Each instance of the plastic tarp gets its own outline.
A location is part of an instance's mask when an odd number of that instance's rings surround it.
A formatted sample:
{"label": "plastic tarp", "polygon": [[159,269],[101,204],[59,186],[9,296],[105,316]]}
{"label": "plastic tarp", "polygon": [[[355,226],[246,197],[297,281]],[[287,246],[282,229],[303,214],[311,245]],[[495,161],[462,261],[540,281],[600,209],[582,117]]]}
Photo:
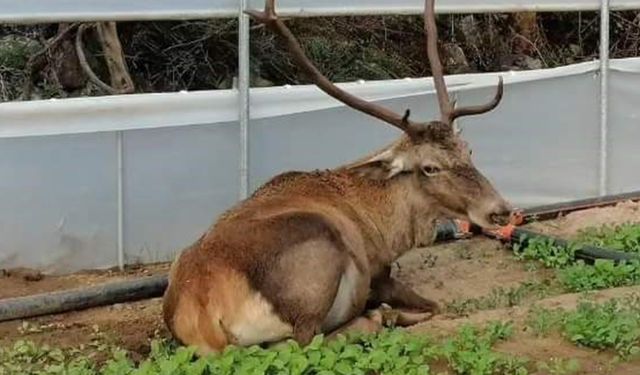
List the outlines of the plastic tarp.
{"label": "plastic tarp", "polygon": [[[108,0],[97,1],[77,0],[58,0],[54,1],[30,0],[0,0],[0,22],[32,23],[43,22],[113,20],[125,21],[130,20],[191,19],[222,17],[237,17],[239,0],[185,0],[179,1],[165,0],[143,1]],[[347,3],[337,0],[278,0],[278,10],[281,15],[292,16],[349,15],[382,14],[419,14],[423,7],[423,0],[362,0]],[[600,8],[600,0],[437,0],[436,11],[444,13],[501,12],[510,12],[530,10],[539,11],[563,11],[596,10]],[[611,10],[640,8],[640,0],[610,0]],[[250,8],[263,8],[263,0],[249,0]]]}
{"label": "plastic tarp", "polygon": [[[117,259],[117,158],[116,131],[122,131],[123,145],[124,246],[126,263],[165,261],[199,237],[223,211],[234,205],[239,194],[240,133],[237,119],[238,93],[234,90],[99,97],[0,104],[0,268],[18,266],[37,267],[49,272],[71,272],[79,269],[115,266]],[[475,163],[508,199],[521,207],[595,196],[598,192],[599,142],[600,133],[598,61],[553,69],[498,73],[505,78],[505,96],[500,106],[489,114],[462,119],[463,136],[473,146]],[[249,133],[249,180],[252,190],[277,173],[290,169],[301,170],[331,167],[356,158],[394,139],[398,132],[390,126],[347,108],[312,86],[252,88]],[[638,145],[640,106],[640,58],[611,61],[609,145],[609,193],[640,189]],[[431,78],[342,84],[348,91],[400,111],[411,108],[413,119],[434,118],[437,109]],[[483,102],[493,96],[498,74],[447,76],[450,89],[462,105]]]}

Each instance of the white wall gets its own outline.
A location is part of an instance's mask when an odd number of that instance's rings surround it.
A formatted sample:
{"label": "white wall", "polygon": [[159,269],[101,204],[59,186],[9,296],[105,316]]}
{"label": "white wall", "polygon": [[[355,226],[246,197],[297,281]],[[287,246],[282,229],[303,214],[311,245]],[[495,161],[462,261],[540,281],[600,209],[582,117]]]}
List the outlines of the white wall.
{"label": "white wall", "polygon": [[[122,131],[124,248],[126,263],[170,260],[175,252],[196,239],[219,215],[237,200],[239,187],[239,129],[237,121],[237,92],[227,91],[117,96],[0,104],[0,268],[19,266],[37,267],[49,272],[68,272],[84,268],[107,267],[117,265],[117,167],[118,153],[116,132]],[[523,207],[598,195],[599,130],[598,61],[554,69],[503,74],[506,83],[503,103],[490,114],[462,119],[463,135],[473,146],[475,162],[508,198]],[[249,179],[252,190],[281,170],[327,168],[357,157],[393,139],[397,133],[393,128],[347,108],[312,86],[259,88],[251,91],[251,119],[249,133]],[[640,58],[611,62],[610,169],[609,191],[613,193],[640,189],[638,141],[640,134]],[[344,84],[347,90],[401,111],[411,107],[414,118],[428,119],[436,115],[435,96],[429,79]],[[446,77],[461,104],[483,102],[492,96],[497,79],[497,74],[478,74]]]}

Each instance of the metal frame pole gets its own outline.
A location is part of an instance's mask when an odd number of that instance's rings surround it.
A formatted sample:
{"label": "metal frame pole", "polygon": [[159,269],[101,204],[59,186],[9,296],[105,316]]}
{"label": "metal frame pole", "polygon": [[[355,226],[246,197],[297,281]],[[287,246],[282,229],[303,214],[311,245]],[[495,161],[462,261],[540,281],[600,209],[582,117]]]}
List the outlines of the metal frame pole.
{"label": "metal frame pole", "polygon": [[609,30],[610,13],[609,0],[601,0],[600,19],[600,49],[599,53],[600,57],[600,151],[599,174],[599,195],[605,195],[608,193],[608,117],[609,67],[610,28]]}
{"label": "metal frame pole", "polygon": [[123,272],[125,267],[124,250],[124,183],[123,185],[124,177],[123,144],[123,131],[117,131],[116,134],[117,169],[117,255],[118,267]]}
{"label": "metal frame pole", "polygon": [[249,186],[249,131],[250,109],[249,97],[250,93],[249,87],[250,63],[250,38],[249,17],[244,12],[247,5],[247,0],[240,0],[240,4],[238,18],[239,35],[238,46],[239,50],[238,55],[238,71],[239,118],[240,136],[240,165],[239,167],[240,185],[239,193],[240,199],[244,199],[248,196]]}

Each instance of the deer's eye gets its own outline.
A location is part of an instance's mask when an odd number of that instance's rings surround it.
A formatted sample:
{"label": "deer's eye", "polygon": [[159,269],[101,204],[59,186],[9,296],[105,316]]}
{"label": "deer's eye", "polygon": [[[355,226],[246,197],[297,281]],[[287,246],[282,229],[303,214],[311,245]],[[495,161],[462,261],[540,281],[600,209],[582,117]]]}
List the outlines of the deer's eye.
{"label": "deer's eye", "polygon": [[440,170],[438,167],[427,165],[428,166],[423,166],[422,169],[423,173],[427,176],[433,176],[440,172]]}

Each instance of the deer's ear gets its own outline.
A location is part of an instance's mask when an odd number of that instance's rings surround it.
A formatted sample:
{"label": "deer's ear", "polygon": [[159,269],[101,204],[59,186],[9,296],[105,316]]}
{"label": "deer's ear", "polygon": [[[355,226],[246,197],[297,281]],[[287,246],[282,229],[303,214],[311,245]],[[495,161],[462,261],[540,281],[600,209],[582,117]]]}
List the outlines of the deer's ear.
{"label": "deer's ear", "polygon": [[388,150],[369,159],[349,167],[349,170],[353,171],[357,174],[375,180],[385,180],[390,179],[399,174],[409,169],[406,161],[404,157],[395,153],[390,150]]}

